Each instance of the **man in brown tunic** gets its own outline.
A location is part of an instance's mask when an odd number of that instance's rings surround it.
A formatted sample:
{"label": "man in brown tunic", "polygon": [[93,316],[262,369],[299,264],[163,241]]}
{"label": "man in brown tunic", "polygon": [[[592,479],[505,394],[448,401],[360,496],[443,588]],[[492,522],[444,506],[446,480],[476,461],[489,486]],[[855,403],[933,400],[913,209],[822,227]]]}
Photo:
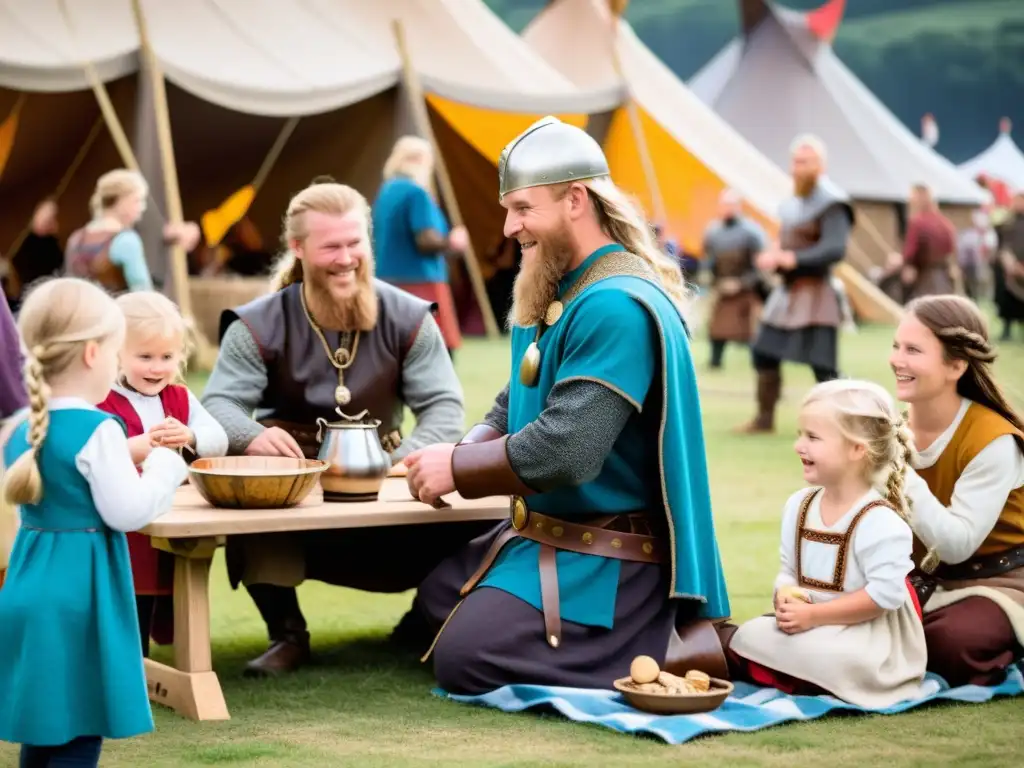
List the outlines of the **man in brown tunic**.
{"label": "man in brown tunic", "polygon": [[[336,183],[312,184],[293,198],[286,214],[284,239],[290,247],[275,276],[273,292],[222,315],[220,352],[203,397],[203,404],[228,432],[230,454],[317,457],[316,418],[338,421],[337,407],[348,416],[366,415],[380,421],[379,434],[395,463],[420,446],[459,439],[464,426],[462,391],[429,303],[375,279],[368,227],[370,212],[367,202],[356,190]],[[243,581],[269,628],[270,649],[247,666],[246,675],[257,676],[292,671],[310,657],[309,637],[294,588],[307,578],[374,592],[400,592],[416,587],[435,565],[468,540],[492,526],[488,523],[450,523],[305,534],[230,537],[226,549],[232,587]],[[411,435],[402,441],[399,431],[407,405],[418,421]]]}
{"label": "man in brown tunic", "polygon": [[767,299],[752,349],[753,362],[757,373],[757,413],[754,419],[738,430],[745,433],[774,432],[774,415],[782,384],[780,367],[783,360],[810,365],[818,382],[838,377],[838,330],[843,318],[840,298],[832,284],[831,266],[844,258],[854,218],[848,195],[825,175],[826,152],[823,143],[813,135],[796,138],[792,148],[792,173],[795,188],[794,195],[782,203],[779,214],[781,237],[779,245],[762,252],[756,259],[758,268],[778,275],[779,282]]}
{"label": "man in brown tunic", "polygon": [[755,263],[755,256],[767,247],[766,235],[757,222],[741,214],[741,197],[732,189],[721,192],[719,200],[719,218],[711,223],[706,231],[703,244],[704,257],[712,278],[711,286],[715,296],[709,320],[709,335],[711,346],[710,368],[721,369],[725,345],[730,341],[748,345],[753,335],[754,326],[761,303],[762,280]]}
{"label": "man in brown tunic", "polygon": [[921,183],[913,187],[909,206],[910,216],[904,241],[902,279],[905,289],[905,299],[909,301],[919,296],[956,293],[955,261],[957,237],[955,228],[951,221],[941,213],[929,189]]}

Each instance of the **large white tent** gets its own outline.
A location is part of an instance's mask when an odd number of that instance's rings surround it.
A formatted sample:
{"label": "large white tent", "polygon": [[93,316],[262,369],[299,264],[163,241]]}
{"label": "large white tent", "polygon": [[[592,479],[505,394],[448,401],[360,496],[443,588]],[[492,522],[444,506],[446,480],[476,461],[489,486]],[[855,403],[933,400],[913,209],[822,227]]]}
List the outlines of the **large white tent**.
{"label": "large white tent", "polygon": [[[985,192],[907,129],[856,77],[835,54],[831,44],[843,14],[846,0],[829,0],[810,13],[795,12],[768,0],[739,0],[741,32],[688,82],[694,92],[768,157],[778,163],[786,162],[793,137],[805,132],[819,135],[828,147],[830,176],[857,201],[859,210],[890,248],[899,242],[896,206],[905,203],[913,183],[926,183],[951,215],[966,223],[970,209],[985,202]],[[867,240],[863,244],[878,260],[885,259],[884,247],[872,248]]]}
{"label": "large white tent", "polygon": [[[479,0],[199,0],[139,0],[153,52],[165,76],[177,169],[185,217],[195,219],[251,180],[289,120],[299,119],[250,209],[250,217],[273,239],[289,195],[323,172],[356,186],[372,200],[379,184],[382,164],[398,134],[416,132],[391,21],[402,21],[413,66],[429,105],[430,124],[451,174],[455,191],[478,251],[492,244],[501,232],[501,210],[496,201],[496,162],[501,146],[536,119],[550,112],[584,126],[591,115],[608,111],[622,100],[615,90],[584,92],[539,57]],[[36,202],[53,191],[72,166],[75,171],[61,192],[63,236],[87,219],[87,201],[98,174],[123,164],[101,120],[85,61],[103,81],[142,166],[160,176],[151,100],[140,72],[140,40],[131,0],[0,0],[0,121],[17,107],[19,127],[0,184],[5,205],[0,217],[0,250],[21,230]]]}
{"label": "large white tent", "polygon": [[[683,83],[650,51],[624,19],[618,23],[617,51],[622,73],[616,70],[612,54],[614,19],[607,0],[553,0],[527,26],[521,34],[533,49],[583,91],[609,92],[624,86],[636,103],[671,228],[692,253],[698,253],[705,224],[715,215],[718,195],[725,187],[735,187],[744,196],[749,210],[770,230],[779,204],[792,188],[786,174],[690,92]],[[627,116],[621,110],[611,124],[604,145],[617,180],[638,194],[651,211],[651,202]]]}
{"label": "large white tent", "polygon": [[[769,233],[777,233],[777,208],[793,189],[789,176],[697,97],[649,49],[623,19],[616,24],[607,0],[552,0],[521,33],[530,46],[584,91],[611,92],[620,87],[634,100],[670,225],[689,252],[700,254],[703,231],[716,214],[717,197],[724,187],[733,187],[743,195],[747,212],[759,220]],[[613,116],[604,144],[616,182],[638,195],[651,211],[651,194],[625,110],[619,108]],[[847,263],[837,269],[861,317],[884,322],[899,315],[899,308]],[[855,240],[848,254],[849,261],[867,269],[867,257]],[[611,52],[615,40],[619,69]]]}
{"label": "large white tent", "polygon": [[1000,123],[999,134],[993,143],[979,154],[959,165],[959,170],[972,180],[985,176],[1007,185],[1011,191],[1024,191],[1024,153],[1012,138],[1011,131],[1011,121],[1005,117]]}

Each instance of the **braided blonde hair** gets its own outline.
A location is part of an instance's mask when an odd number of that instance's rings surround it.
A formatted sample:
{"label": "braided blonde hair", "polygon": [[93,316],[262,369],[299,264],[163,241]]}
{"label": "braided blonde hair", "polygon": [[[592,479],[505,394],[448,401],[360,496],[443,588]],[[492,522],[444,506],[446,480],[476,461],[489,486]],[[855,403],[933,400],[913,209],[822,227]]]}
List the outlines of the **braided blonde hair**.
{"label": "braided blonde hair", "polygon": [[366,223],[368,243],[370,241],[371,209],[365,197],[355,189],[347,185],[336,183],[313,183],[294,196],[289,203],[284,219],[281,239],[284,252],[275,266],[271,280],[271,291],[276,292],[294,283],[301,282],[303,277],[302,264],[292,249],[292,242],[303,242],[309,234],[305,220],[305,214],[311,211],[323,214],[342,216],[357,210]]}
{"label": "braided blonde hair", "polygon": [[165,295],[157,291],[134,291],[120,295],[115,302],[125,316],[127,337],[143,340],[156,337],[164,339],[181,339],[179,364],[175,382],[181,384],[185,383],[188,357],[192,351],[189,326],[181,314],[178,306]]}
{"label": "braided blonde hair", "polygon": [[631,201],[622,190],[607,177],[599,177],[581,182],[589,189],[603,231],[615,241],[624,246],[627,251],[642,258],[654,271],[662,287],[671,298],[685,319],[690,319],[693,295],[685,282],[681,271],[677,264],[658,247],[653,229],[646,221],[638,205]]}
{"label": "braided blonde hair", "polygon": [[[905,493],[905,479],[914,451],[913,435],[905,419],[898,411],[892,396],[880,385],[868,381],[848,379],[838,379],[817,384],[806,395],[801,407],[821,406],[833,416],[842,436],[847,440],[865,446],[867,479],[885,498],[904,521],[914,530],[910,503]],[[920,564],[922,570],[932,572],[938,564],[938,557],[934,549],[930,549]]]}
{"label": "braided blonde hair", "polygon": [[973,302],[963,297],[953,294],[924,296],[907,303],[906,310],[937,337],[942,345],[944,357],[947,362],[958,360],[966,363],[966,370],[957,382],[957,394],[982,405],[999,414],[1019,430],[1024,432],[1024,419],[1012,406],[995,379],[991,366],[998,356],[989,339],[988,325],[984,316]]}
{"label": "braided blonde hair", "polygon": [[50,382],[73,366],[80,359],[87,341],[103,343],[124,333],[124,318],[116,303],[105,291],[87,281],[75,278],[56,278],[39,283],[29,294],[21,308],[18,321],[20,334],[27,350],[24,373],[24,379],[29,397],[28,438],[30,449],[20,456],[5,474],[3,485],[4,498],[12,505],[38,504],[42,497],[42,481],[37,460],[47,435],[49,424],[48,402],[50,395]]}

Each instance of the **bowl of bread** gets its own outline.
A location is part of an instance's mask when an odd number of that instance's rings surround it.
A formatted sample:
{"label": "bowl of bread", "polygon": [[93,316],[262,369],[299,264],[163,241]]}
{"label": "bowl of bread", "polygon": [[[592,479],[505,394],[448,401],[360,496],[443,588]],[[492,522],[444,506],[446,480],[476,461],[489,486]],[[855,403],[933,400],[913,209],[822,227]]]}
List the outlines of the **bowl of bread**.
{"label": "bowl of bread", "polygon": [[613,685],[635,709],[657,714],[693,714],[711,711],[719,707],[734,690],[732,682],[711,677],[700,670],[689,670],[681,677],[660,669],[656,661],[648,656],[637,656],[630,666],[630,676],[615,680]]}

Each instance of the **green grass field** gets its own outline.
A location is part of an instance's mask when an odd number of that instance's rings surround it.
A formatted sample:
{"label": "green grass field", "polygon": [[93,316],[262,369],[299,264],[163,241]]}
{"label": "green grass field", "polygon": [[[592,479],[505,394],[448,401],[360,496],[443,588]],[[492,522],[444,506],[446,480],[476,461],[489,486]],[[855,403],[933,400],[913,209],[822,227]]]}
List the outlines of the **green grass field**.
{"label": "green grass field", "polygon": [[[648,766],[685,762],[737,766],[847,765],[928,766],[949,764],[992,767],[1020,765],[1023,699],[971,706],[939,705],[896,716],[835,716],[809,723],[784,725],[758,733],[713,736],[678,747],[569,722],[553,715],[506,714],[444,701],[431,695],[431,670],[414,659],[395,659],[386,653],[382,640],[410,603],[411,595],[377,596],[310,583],[299,594],[312,632],[317,664],[285,680],[249,681],[240,676],[245,661],[265,650],[264,628],[245,592],[231,592],[218,557],[212,595],[213,656],[232,717],[228,722],[194,723],[158,706],[155,734],[107,745],[101,765],[114,767],[267,766],[322,768],[329,766],[444,766],[454,764],[481,766]],[[724,372],[705,372],[707,346],[701,339],[694,347],[701,373],[702,403],[717,528],[735,619],[743,620],[766,610],[777,564],[779,515],[784,500],[801,484],[801,472],[791,449],[796,406],[811,381],[808,371],[787,368],[779,435],[743,438],[729,434],[730,427],[752,415],[752,375],[745,350],[728,349]],[[457,366],[465,388],[469,423],[481,416],[509,373],[506,344],[470,341],[458,355]],[[872,328],[841,338],[843,372],[892,385],[886,362],[892,329]],[[1024,343],[1016,342],[997,363],[1002,381],[1015,385],[1014,400],[1024,402]],[[0,766],[16,764],[16,747],[0,745]],[[169,661],[168,649],[158,648],[153,656]],[[198,393],[204,378],[195,376],[193,384]]]}

